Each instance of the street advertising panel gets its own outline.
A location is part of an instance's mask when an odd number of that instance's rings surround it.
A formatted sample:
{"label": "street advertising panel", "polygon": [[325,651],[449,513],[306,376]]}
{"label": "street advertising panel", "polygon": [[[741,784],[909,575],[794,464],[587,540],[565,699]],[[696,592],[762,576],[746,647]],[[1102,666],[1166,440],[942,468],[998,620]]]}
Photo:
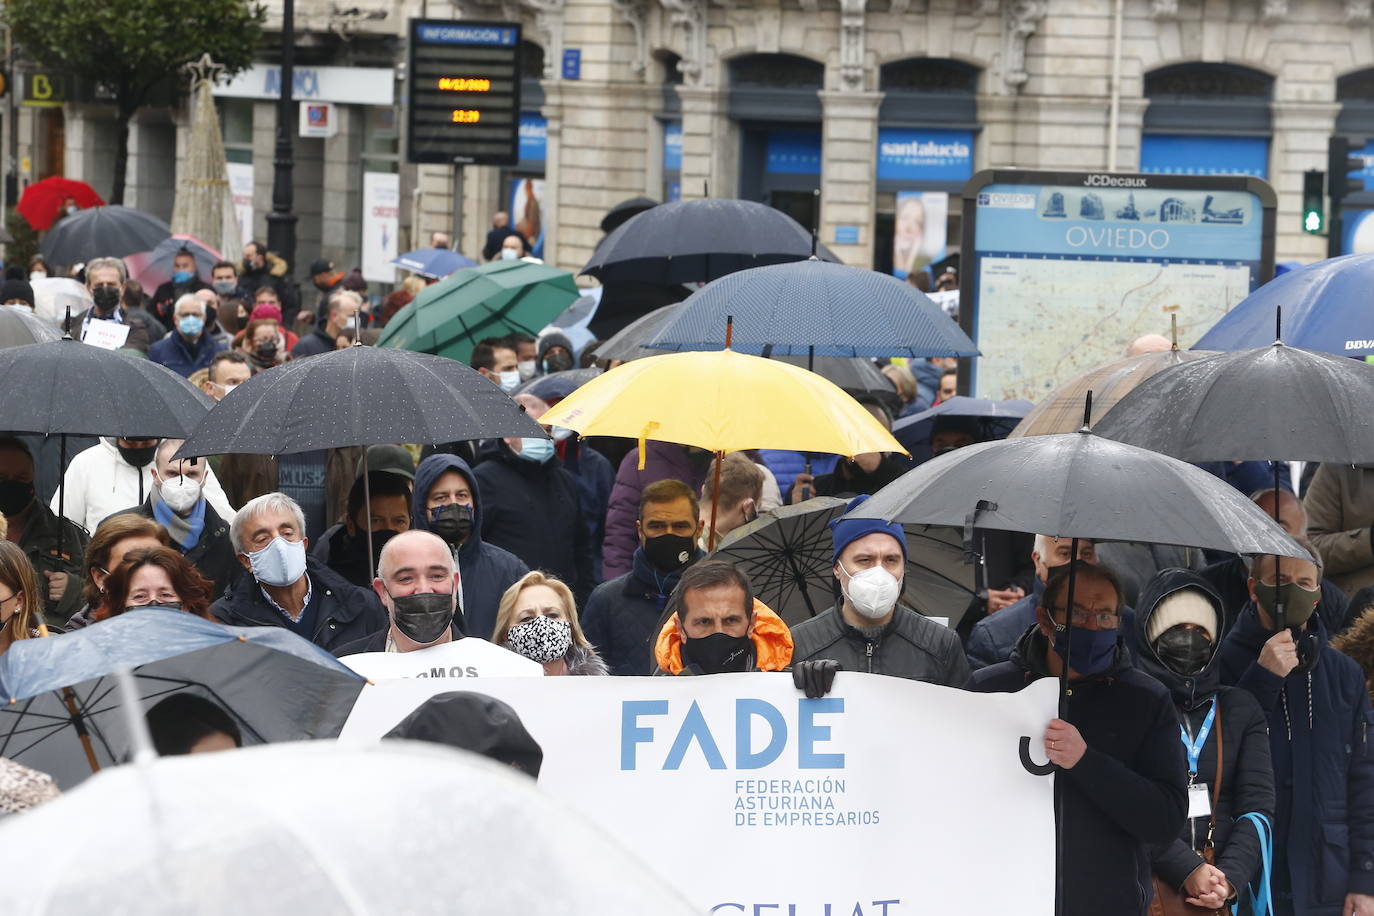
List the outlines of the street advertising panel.
{"label": "street advertising panel", "polygon": [[520,109],[520,25],[516,23],[412,19],[409,24],[409,65],[407,71],[407,161],[414,163],[513,165],[517,162]]}

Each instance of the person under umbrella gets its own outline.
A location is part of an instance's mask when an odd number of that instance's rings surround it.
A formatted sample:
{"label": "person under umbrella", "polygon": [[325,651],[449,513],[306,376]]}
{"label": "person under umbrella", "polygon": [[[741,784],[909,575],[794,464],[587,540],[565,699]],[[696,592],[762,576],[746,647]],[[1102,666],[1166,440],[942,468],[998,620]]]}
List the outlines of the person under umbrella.
{"label": "person under umbrella", "polygon": [[35,307],[35,299],[33,289],[30,283],[26,280],[14,278],[5,280],[0,287],[0,305],[26,307],[31,313]]}
{"label": "person under umbrella", "polygon": [[[1061,718],[1051,719],[1043,738],[1044,753],[1056,768],[1056,820],[1063,842],[1058,901],[1060,916],[1143,916],[1147,912],[1151,877],[1149,850],[1179,837],[1188,809],[1186,761],[1172,698],[1163,684],[1133,668],[1120,642],[1121,587],[1114,574],[1102,567],[1074,561],[1055,571],[1048,580],[1035,620],[1008,661],[973,672],[967,688],[977,692],[1018,692],[1036,679],[1068,675],[1073,701]],[[1073,605],[1067,606],[1070,575],[1075,579]]]}
{"label": "person under umbrella", "polygon": [[145,715],[150,737],[156,753],[161,757],[230,750],[243,746],[241,731],[233,719],[219,704],[191,693],[183,692],[169,696],[152,706]]}
{"label": "person under umbrella", "polygon": [[159,546],[129,552],[111,573],[106,583],[107,597],[103,605],[92,615],[95,622],[112,618],[124,613],[152,607],[180,610],[206,620],[213,619],[209,612],[212,584],[176,550]]}
{"label": "person under umbrella", "polygon": [[575,367],[575,353],[573,345],[566,335],[556,330],[546,330],[537,338],[536,363],[539,372],[544,375],[571,370]]}
{"label": "person under umbrella", "polygon": [[109,616],[108,593],[108,580],[113,570],[118,569],[127,555],[135,551],[169,546],[170,539],[166,529],[156,522],[135,514],[113,515],[100,524],[93,534],[87,548],[82,580],[81,600],[85,603],[69,619],[57,622],[68,630],[80,629],[91,624],[99,613],[102,619]]}
{"label": "person under umbrella", "polygon": [[[969,667],[956,633],[899,604],[907,558],[907,537],[901,525],[873,519],[838,519],[831,523],[834,563],[833,572],[842,593],[834,607],[793,627],[794,650],[793,661],[794,682],[812,698],[826,694],[837,670],[860,671],[922,681],[961,688],[969,677]],[[850,512],[868,498],[862,495],[849,503]]]}
{"label": "person under umbrella", "polygon": [[41,602],[44,616],[55,624],[63,622],[73,614],[81,603],[80,579],[89,537],[84,529],[65,517],[61,519],[37,498],[35,487],[35,461],[27,444],[20,438],[0,435],[0,509],[8,523],[6,537],[23,551],[39,575],[40,589],[33,597]]}
{"label": "person under umbrella", "polygon": [[771,610],[755,599],[749,578],[728,561],[705,560],[686,569],[666,606],[669,613],[654,644],[655,675],[691,676],[760,671],[786,671],[793,658],[793,640],[787,625]]}
{"label": "person under umbrella", "polygon": [[444,644],[465,637],[460,609],[461,579],[452,554],[443,540],[430,532],[406,531],[391,537],[381,550],[376,575],[370,586],[386,611],[388,625],[331,650],[339,657],[370,652],[412,652]]}
{"label": "person under umbrella", "polygon": [[146,354],[151,344],[152,335],[147,321],[140,314],[125,310],[122,305],[124,288],[128,278],[125,266],[118,257],[100,257],[89,261],[86,266],[86,285],[92,295],[93,307],[73,316],[70,327],[73,337],[84,341],[93,321],[106,321],[130,327],[125,346]]}
{"label": "person under umbrella", "polygon": [[[328,529],[313,552],[315,556],[352,584],[361,587],[370,587],[376,572],[381,551],[390,539],[409,529],[412,512],[411,495],[411,481],[402,473],[395,473],[384,470],[369,470],[366,482],[359,476],[349,491],[347,510],[344,521]],[[370,460],[372,455],[374,447],[368,451]]]}
{"label": "person under umbrella", "polygon": [[1355,661],[1330,648],[1325,623],[1313,612],[1320,596],[1321,565],[1312,558],[1256,556],[1249,581],[1250,599],[1219,649],[1221,683],[1242,688],[1254,696],[1266,715],[1276,795],[1273,841],[1273,893],[1276,913],[1342,913],[1346,916],[1374,915],[1374,754],[1369,746],[1368,725],[1374,719],[1363,671]]}
{"label": "person under umbrella", "polygon": [[165,324],[169,325],[177,323],[172,309],[186,295],[208,288],[207,284],[200,278],[194,254],[184,246],[174,254],[172,261],[171,277],[157,287],[152,297],[151,308],[154,315]]}
{"label": "person under umbrella", "polygon": [[517,712],[503,701],[480,693],[453,690],[430,697],[387,733],[384,738],[434,742],[478,754],[515,769],[534,779],[538,778],[543,758],[542,749],[525,728]]}
{"label": "person under umbrella", "polygon": [[373,591],[356,587],[307,554],[306,521],[300,505],[282,493],[270,493],[249,501],[232,519],[229,536],[243,568],[251,573],[252,580],[240,576],[211,609],[217,620],[232,626],[265,626],[285,628],[329,651],[386,628],[387,617]]}
{"label": "person under umbrella", "polygon": [[[713,459],[701,491],[701,518],[702,533],[698,540],[698,546],[705,551],[711,542],[720,546],[725,535],[756,519],[761,512],[773,507],[764,507],[765,470],[743,454],[732,452],[719,459]],[[714,501],[717,505],[715,537],[709,537],[710,507]],[[720,465],[720,474],[715,474],[717,461]]]}
{"label": "person under umbrella", "polygon": [[207,368],[215,355],[225,349],[225,345],[215,337],[206,302],[193,293],[185,293],[176,300],[171,318],[174,330],[149,348],[148,354],[150,359],[187,378],[200,369]]}
{"label": "person under umbrella", "polygon": [[[1207,814],[1189,818],[1181,835],[1151,851],[1156,878],[1197,906],[1218,910],[1260,875],[1262,842],[1254,824],[1240,819],[1249,812],[1273,821],[1274,791],[1266,717],[1254,698],[1243,689],[1221,686],[1218,648],[1223,637],[1226,616],[1221,597],[1204,578],[1189,570],[1169,569],[1161,571],[1144,587],[1137,609],[1138,645],[1137,666],[1169,688],[1183,726],[1183,742],[1188,761],[1190,785],[1208,795]],[[1202,857],[1210,846],[1210,862]]]}
{"label": "person under umbrella", "polygon": [[229,538],[229,525],[204,496],[204,482],[210,469],[206,459],[175,460],[171,457],[182,444],[184,440],[168,439],[158,444],[152,475],[153,485],[145,502],[117,514],[135,514],[158,521],[168,532],[173,545],[212,585],[212,599],[221,596],[236,576],[239,568]]}
{"label": "person under umbrella", "polygon": [[38,574],[22,550],[11,542],[0,540],[0,590],[5,591],[0,596],[0,654],[4,653],[17,641],[40,636],[43,619],[43,593]]}
{"label": "person under umbrella", "polygon": [[[890,453],[873,452],[840,459],[832,472],[815,476],[802,472],[795,477],[789,499],[793,504],[815,496],[836,496],[847,499],[859,495],[872,495],[911,469],[909,463]],[[886,408],[874,398],[856,398],[889,432],[892,428],[891,417]]]}
{"label": "person under umbrella", "polygon": [[470,467],[463,459],[447,454],[436,454],[426,458],[416,467],[411,529],[432,532],[445,542],[458,565],[460,600],[466,635],[489,639],[493,631],[500,599],[507,589],[529,571],[525,563],[513,554],[484,540],[482,536],[483,494]]}
{"label": "person under umbrella", "polygon": [[545,676],[604,676],[611,672],[584,634],[579,624],[576,605],[571,591],[566,584],[535,570],[510,587],[502,598],[492,642],[543,665]]}

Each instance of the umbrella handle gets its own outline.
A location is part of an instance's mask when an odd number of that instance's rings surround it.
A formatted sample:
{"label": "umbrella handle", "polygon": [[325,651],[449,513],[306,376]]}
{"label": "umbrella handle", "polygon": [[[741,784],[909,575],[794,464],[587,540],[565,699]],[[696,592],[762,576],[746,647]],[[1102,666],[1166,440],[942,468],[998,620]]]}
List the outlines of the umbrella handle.
{"label": "umbrella handle", "polygon": [[[801,491],[801,500],[805,501],[811,498],[811,487],[803,483]],[[811,476],[811,464],[808,454],[805,461],[803,473],[809,477]]]}
{"label": "umbrella handle", "polygon": [[79,737],[89,765],[93,773],[99,772],[101,768],[97,760],[89,734],[77,705],[74,695],[70,687],[63,687],[62,692],[63,699],[71,716],[72,723]]}

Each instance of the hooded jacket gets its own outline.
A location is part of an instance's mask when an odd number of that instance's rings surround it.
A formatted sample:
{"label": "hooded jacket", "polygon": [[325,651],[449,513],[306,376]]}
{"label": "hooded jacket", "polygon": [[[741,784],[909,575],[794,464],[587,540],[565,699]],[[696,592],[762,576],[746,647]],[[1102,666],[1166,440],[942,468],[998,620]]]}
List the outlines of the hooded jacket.
{"label": "hooded jacket", "polygon": [[1219,650],[1221,682],[1248,690],[1267,715],[1276,800],[1273,885],[1279,912],[1305,916],[1340,916],[1346,893],[1374,894],[1374,753],[1369,734],[1374,718],[1360,665],[1328,646],[1325,624],[1314,612],[1304,632],[1315,636],[1316,666],[1309,672],[1293,671],[1284,679],[1262,667],[1257,658],[1273,633],[1262,625],[1253,603],[1247,604]]}
{"label": "hooded jacket", "polygon": [[[1060,916],[1143,916],[1153,896],[1150,850],[1179,836],[1187,812],[1186,759],[1170,694],[1159,682],[1130,666],[1128,652],[1119,646],[1114,664],[1102,673],[1073,682],[1073,694],[1064,718],[1079,730],[1088,748],[1076,766],[1056,773],[1057,816],[1063,837],[1064,889]],[[1038,627],[1027,630],[1009,660],[974,672],[967,688],[979,692],[1016,692],[1033,681],[1050,675],[1045,659],[1050,645]]]}
{"label": "hooded jacket", "polygon": [[[307,554],[306,574],[311,578],[312,589],[311,602],[314,607],[314,630],[309,641],[331,653],[334,649],[387,628],[390,620],[375,593],[352,585]],[[248,574],[237,578],[223,596],[211,605],[210,611],[218,621],[231,626],[287,626],[283,614],[270,604],[258,582]]]}
{"label": "hooded jacket", "polygon": [[606,518],[602,555],[603,575],[607,579],[622,576],[631,571],[633,554],[639,544],[636,525],[639,518],[640,500],[644,487],[659,480],[674,479],[681,481],[696,493],[700,493],[708,463],[702,463],[699,469],[689,458],[687,448],[681,445],[649,440],[646,444],[645,469],[639,470],[639,448],[631,449],[620,463],[610,497]]}
{"label": "hooded jacket", "polygon": [[501,439],[486,441],[479,453],[482,459],[472,474],[485,495],[480,527],[484,539],[515,554],[528,566],[546,571],[563,580],[574,593],[580,605],[585,603],[596,583],[593,568],[593,554],[583,519],[576,480],[553,456],[543,464],[521,458]]}
{"label": "hooded jacket", "polygon": [[[124,460],[117,449],[113,438],[102,437],[99,443],[72,458],[64,477],[65,497],[63,512],[67,518],[91,532],[107,517],[130,507],[141,505],[154,486],[151,475],[152,463],[141,468],[135,468]],[[232,519],[234,511],[213,471],[207,465],[202,486],[204,497],[222,519]],[[59,494],[54,494],[50,507],[55,514],[58,510]]]}
{"label": "hooded jacket", "polygon": [[[750,637],[754,650],[746,671],[784,671],[790,666],[793,656],[793,638],[786,624],[777,614],[756,598],[753,603]],[[703,673],[695,664],[683,663],[683,638],[676,624],[676,616],[670,616],[661,627],[655,646],[656,675],[699,675]]]}
{"label": "hooded jacket", "polygon": [[433,695],[382,737],[433,742],[483,755],[500,763],[511,765],[537,780],[542,764],[542,750],[526,729],[514,709],[502,701],[484,694],[465,691],[455,691]]}
{"label": "hooded jacket", "polygon": [[795,661],[830,659],[839,662],[842,670],[886,675],[960,688],[968,681],[970,671],[960,640],[953,630],[927,619],[922,615],[898,604],[890,621],[876,640],[870,639],[844,619],[839,602],[835,607],[792,627]]}
{"label": "hooded jacket", "polygon": [[[1253,697],[1241,689],[1220,686],[1220,654],[1216,649],[1224,639],[1225,611],[1221,596],[1202,575],[1185,569],[1164,569],[1142,588],[1137,609],[1138,646],[1135,665],[1168,687],[1191,740],[1195,739],[1215,701],[1215,721],[1200,752],[1196,774],[1189,774],[1196,784],[1205,784],[1210,799],[1215,790],[1218,737],[1222,746],[1222,783],[1215,810],[1216,822],[1214,834],[1215,864],[1244,899],[1243,889],[1260,873],[1260,839],[1248,820],[1237,827],[1237,819],[1245,813],[1260,813],[1273,822],[1274,786],[1266,717]],[[1178,674],[1160,661],[1146,637],[1151,619],[1162,600],[1185,589],[1193,589],[1205,595],[1215,611],[1220,632],[1214,634],[1213,655],[1200,673],[1191,677]],[[1151,857],[1158,876],[1179,890],[1187,878],[1204,861],[1195,851],[1205,846],[1208,818],[1188,819],[1179,838],[1155,847]]]}
{"label": "hooded jacket", "polygon": [[443,474],[451,470],[461,473],[467,480],[472,490],[473,504],[473,526],[470,534],[456,552],[460,576],[460,589],[464,631],[470,636],[489,639],[493,633],[499,601],[506,590],[529,571],[524,562],[506,550],[484,541],[482,536],[483,506],[482,491],[471,468],[463,459],[447,454],[435,454],[423,460],[416,469],[411,529],[430,531],[431,527],[426,507],[428,493]]}

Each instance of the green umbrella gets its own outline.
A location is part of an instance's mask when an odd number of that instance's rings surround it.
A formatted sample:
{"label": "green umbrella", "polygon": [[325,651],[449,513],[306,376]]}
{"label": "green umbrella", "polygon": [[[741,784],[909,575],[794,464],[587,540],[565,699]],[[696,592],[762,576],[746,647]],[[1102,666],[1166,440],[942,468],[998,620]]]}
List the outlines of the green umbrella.
{"label": "green umbrella", "polygon": [[467,363],[476,342],[489,337],[502,337],[518,331],[535,335],[581,295],[570,272],[541,264],[522,261],[499,260],[484,265],[459,270],[425,289],[386,324],[377,345],[444,356]]}

